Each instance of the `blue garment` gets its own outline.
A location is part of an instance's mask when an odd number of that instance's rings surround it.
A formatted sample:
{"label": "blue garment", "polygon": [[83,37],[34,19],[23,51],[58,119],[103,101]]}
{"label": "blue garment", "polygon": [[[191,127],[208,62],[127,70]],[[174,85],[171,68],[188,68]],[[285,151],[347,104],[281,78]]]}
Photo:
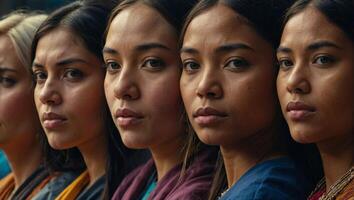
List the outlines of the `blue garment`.
{"label": "blue garment", "polygon": [[311,189],[309,183],[300,169],[296,167],[294,161],[287,157],[284,157],[266,161],[265,161],[255,166],[246,172],[220,199],[223,200],[306,200],[306,198]]}
{"label": "blue garment", "polygon": [[44,186],[31,200],[54,200],[62,191],[80,175],[80,173],[76,172],[61,172],[61,174],[57,177],[53,179]]}
{"label": "blue garment", "polygon": [[11,170],[9,166],[8,161],[4,153],[2,152],[4,151],[0,151],[0,179],[1,179],[7,175]]}
{"label": "blue garment", "polygon": [[101,200],[104,191],[106,179],[106,176],[104,175],[97,180],[88,188],[87,188],[83,191],[80,194],[76,199],[77,200]]}

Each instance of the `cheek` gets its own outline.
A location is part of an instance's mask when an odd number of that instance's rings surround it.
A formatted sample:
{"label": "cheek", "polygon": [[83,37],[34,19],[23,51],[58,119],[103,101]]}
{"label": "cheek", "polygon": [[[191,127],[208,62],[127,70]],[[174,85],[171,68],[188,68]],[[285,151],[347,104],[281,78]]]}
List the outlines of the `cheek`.
{"label": "cheek", "polygon": [[107,103],[109,106],[110,110],[114,109],[113,108],[113,104],[115,99],[114,92],[114,86],[113,88],[114,82],[112,81],[108,78],[106,78],[104,84],[104,88],[105,96]]}
{"label": "cheek", "polygon": [[150,85],[152,86],[147,89],[145,94],[147,95],[148,101],[146,102],[150,102],[149,106],[153,109],[157,116],[159,115],[163,116],[176,115],[176,113],[180,113],[180,108],[182,104],[180,91],[179,88],[179,81],[177,77],[172,77],[167,79],[158,81],[154,83]]}
{"label": "cheek", "polygon": [[4,127],[7,127],[7,131],[11,132],[11,134],[15,134],[19,132],[29,131],[33,130],[33,127],[36,127],[38,122],[37,114],[35,108],[33,100],[33,93],[28,88],[27,90],[21,89],[17,89],[19,90],[14,90],[7,94],[2,94],[0,110],[1,118],[1,123],[3,123]]}
{"label": "cheek", "polygon": [[103,127],[103,113],[105,102],[104,90],[103,85],[103,78],[99,77],[99,73],[97,76],[91,77],[87,77],[86,81],[73,86],[66,85],[62,91],[62,104],[60,105],[65,114],[72,122],[70,126],[71,131],[77,132],[77,134],[82,136],[86,138],[92,137],[97,134],[101,134]]}
{"label": "cheek", "polygon": [[86,122],[87,119],[96,118],[100,115],[101,111],[103,110],[102,106],[104,105],[105,99],[103,86],[99,84],[91,84],[89,87],[89,85],[85,87],[79,88],[72,90],[66,94],[70,94],[66,99],[67,111],[76,116],[76,118]]}
{"label": "cheek", "polygon": [[40,90],[38,86],[36,86],[34,92],[34,100],[36,108],[40,114],[41,110],[41,108],[40,110],[42,104],[39,98],[40,92]]}
{"label": "cheek", "polygon": [[[279,72],[276,83],[277,87],[277,91],[278,97],[281,107],[283,108],[285,107],[287,102],[286,95],[287,91],[286,86],[286,78],[280,73],[282,72]],[[283,110],[285,109],[281,109]]]}
{"label": "cheek", "polygon": [[329,125],[328,130],[331,126],[334,132],[352,132],[353,128],[353,100],[354,96],[353,85],[353,70],[344,74],[337,74],[336,76],[328,77],[318,77],[318,84],[314,85],[316,88],[316,93],[318,108],[325,124]]}
{"label": "cheek", "polygon": [[240,135],[242,133],[244,137],[248,136],[261,130],[270,128],[274,120],[276,112],[276,97],[274,84],[268,79],[268,80],[260,78],[254,79],[245,79],[241,81],[234,81],[230,83],[230,87],[226,88],[227,92],[229,96],[224,96],[229,100],[224,104],[229,106],[232,118],[230,128],[233,130],[239,130]]}
{"label": "cheek", "polygon": [[197,98],[197,96],[195,92],[197,87],[197,83],[195,81],[191,80],[190,81],[186,75],[182,75],[180,82],[180,88],[181,94],[186,111],[188,114],[188,115],[193,112],[192,109],[193,100],[196,98]]}

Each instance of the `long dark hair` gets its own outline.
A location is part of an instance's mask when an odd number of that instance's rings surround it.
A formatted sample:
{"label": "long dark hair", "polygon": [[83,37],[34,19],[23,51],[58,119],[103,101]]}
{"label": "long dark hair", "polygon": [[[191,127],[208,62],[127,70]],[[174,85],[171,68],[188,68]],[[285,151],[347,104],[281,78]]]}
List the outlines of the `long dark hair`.
{"label": "long dark hair", "polygon": [[[189,12],[198,1],[199,0],[124,0],[114,9],[112,13],[108,24],[112,22],[115,17],[123,10],[128,7],[136,3],[142,3],[152,8],[157,10],[172,27],[173,27],[176,32],[177,36],[179,36],[182,30],[185,19]],[[194,156],[201,150],[207,147],[198,138],[189,124],[187,115],[184,110],[180,122],[185,125],[185,131],[187,134],[186,142],[180,152],[184,155],[183,164],[180,177],[182,177],[187,169],[193,161]],[[108,27],[106,32],[108,32],[109,24]]]}
{"label": "long dark hair", "polygon": [[[187,18],[182,31],[180,42],[182,46],[183,37],[189,25],[194,18],[217,4],[222,4],[227,6],[243,17],[258,34],[261,37],[270,44],[272,45],[274,50],[278,47],[280,40],[282,28],[282,24],[286,11],[294,1],[290,0],[279,1],[273,0],[201,0],[193,9]],[[278,101],[277,103],[278,107],[275,122],[275,134],[272,136],[273,150],[287,153],[296,160],[298,161],[304,171],[308,164],[306,164],[307,160],[303,158],[304,152],[311,151],[311,152],[315,151],[314,146],[306,146],[295,143],[291,138],[288,127],[285,120],[282,115]],[[226,173],[222,156],[220,152],[219,153],[214,178],[209,197],[210,200],[216,199],[227,187]],[[317,181],[318,177],[316,176],[313,181],[314,184]],[[275,70],[277,66],[275,63]]]}
{"label": "long dark hair", "polygon": [[354,42],[354,4],[352,0],[299,0],[294,3],[286,14],[284,21],[284,26],[288,20],[293,16],[301,12],[307,8],[311,6],[315,8],[321,12],[328,20],[338,27]]}
{"label": "long dark hair", "polygon": [[[103,62],[102,50],[103,46],[103,36],[108,20],[110,12],[114,2],[108,1],[103,2],[87,1],[77,1],[61,8],[52,13],[46,21],[41,25],[36,34],[32,46],[32,60],[34,59],[38,41],[45,35],[56,28],[61,26],[68,27],[76,35],[82,39],[82,43],[89,51]],[[103,195],[105,199],[110,199],[113,195],[116,188],[120,182],[132,167],[128,165],[126,158],[133,152],[127,149],[122,143],[121,139],[112,119],[106,102],[102,107],[102,116],[105,123],[106,130],[105,132],[106,136],[108,157],[106,165],[106,181],[104,193]],[[43,134],[42,141],[45,154],[46,165],[54,171],[73,170],[81,170],[85,168],[85,164],[83,160],[82,156],[77,148],[68,149],[63,151],[59,150],[55,150],[50,147],[45,136]]]}

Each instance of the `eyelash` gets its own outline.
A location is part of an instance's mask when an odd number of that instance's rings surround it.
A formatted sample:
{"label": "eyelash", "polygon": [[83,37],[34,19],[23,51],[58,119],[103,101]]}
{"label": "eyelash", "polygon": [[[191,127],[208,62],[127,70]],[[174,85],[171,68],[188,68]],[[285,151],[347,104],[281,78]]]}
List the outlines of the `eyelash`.
{"label": "eyelash", "polygon": [[0,83],[6,87],[10,87],[14,86],[17,82],[17,81],[11,78],[5,77],[0,77]]}
{"label": "eyelash", "polygon": [[[35,82],[35,83],[40,84],[44,83],[47,77],[47,74],[44,72],[40,70],[36,70],[38,71],[33,71],[33,78]],[[46,77],[41,77],[41,75],[43,75]]]}
{"label": "eyelash", "polygon": [[188,73],[192,73],[198,70],[199,70],[200,66],[198,63],[192,60],[186,60],[184,61],[183,62],[183,70],[187,72]]}
{"label": "eyelash", "polygon": [[[66,79],[70,81],[77,81],[83,78],[84,77],[84,73],[81,70],[69,68],[70,69],[65,69],[62,76],[63,79]],[[38,70],[33,72],[33,77],[34,81],[38,84],[40,84],[44,83],[47,78],[47,73],[41,70]],[[72,73],[77,73],[73,75]]]}
{"label": "eyelash", "polygon": [[105,65],[106,69],[106,71],[110,73],[114,73],[120,70],[121,69],[121,65],[119,63],[112,61],[107,61]]}
{"label": "eyelash", "polygon": [[[241,71],[247,69],[250,65],[250,63],[246,60],[242,58],[237,57],[236,59],[235,57],[230,59],[229,59],[226,64],[224,68],[229,69],[231,71]],[[230,64],[234,64],[234,67],[231,67]],[[235,63],[236,62],[238,63]]]}
{"label": "eyelash", "polygon": [[280,69],[285,70],[289,69],[293,64],[291,60],[289,59],[288,59],[282,58],[284,59],[279,59],[278,64]]}
{"label": "eyelash", "polygon": [[[325,65],[330,64],[336,61],[334,57],[327,55],[318,55],[320,56],[316,56],[313,61],[312,63],[314,64],[321,65]],[[323,63],[318,63],[316,62],[320,60],[321,59],[327,59],[327,62]]]}
{"label": "eyelash", "polygon": [[[141,67],[144,68],[145,68],[151,71],[158,71],[162,69],[166,66],[165,62],[161,59],[157,58],[149,58],[147,59],[143,62],[143,63]],[[157,66],[153,66],[154,64],[156,65],[157,63]]]}
{"label": "eyelash", "polygon": [[[68,79],[71,80],[78,80],[82,78],[83,78],[84,75],[83,72],[77,69],[67,69],[64,71],[64,75],[63,77]],[[74,72],[74,77],[73,75]],[[71,72],[71,76],[70,74]]]}

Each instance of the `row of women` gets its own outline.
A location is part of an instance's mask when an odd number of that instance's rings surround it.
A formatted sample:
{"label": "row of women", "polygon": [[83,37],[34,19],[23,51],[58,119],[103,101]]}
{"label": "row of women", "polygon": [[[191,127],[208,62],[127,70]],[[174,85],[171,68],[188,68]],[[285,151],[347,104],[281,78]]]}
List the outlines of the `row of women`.
{"label": "row of women", "polygon": [[334,200],[354,200],[354,136],[353,132],[354,74],[354,6],[352,0],[208,0],[124,0],[119,2],[78,1],[58,9],[48,16],[44,14],[16,11],[2,18],[0,25],[0,147],[7,156],[12,172],[0,181],[0,200],[53,199],[58,200],[88,199],[139,200],[197,200],[201,199],[242,200]]}

